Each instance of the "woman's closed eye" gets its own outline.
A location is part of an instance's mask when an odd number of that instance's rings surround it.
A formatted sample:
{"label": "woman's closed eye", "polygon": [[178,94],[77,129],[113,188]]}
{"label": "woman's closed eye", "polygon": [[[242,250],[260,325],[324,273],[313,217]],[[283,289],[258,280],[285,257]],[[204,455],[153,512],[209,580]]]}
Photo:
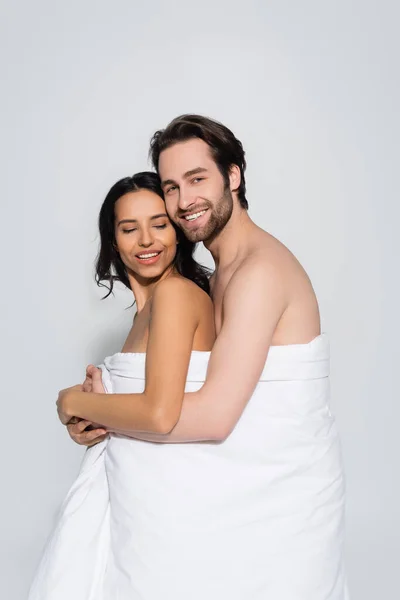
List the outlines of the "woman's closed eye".
{"label": "woman's closed eye", "polygon": [[162,224],[160,225],[155,225],[153,226],[157,229],[165,229],[167,226],[167,224]]}
{"label": "woman's closed eye", "polygon": [[124,234],[127,234],[137,230],[137,228],[131,228],[129,229],[124,229],[122,230]]}

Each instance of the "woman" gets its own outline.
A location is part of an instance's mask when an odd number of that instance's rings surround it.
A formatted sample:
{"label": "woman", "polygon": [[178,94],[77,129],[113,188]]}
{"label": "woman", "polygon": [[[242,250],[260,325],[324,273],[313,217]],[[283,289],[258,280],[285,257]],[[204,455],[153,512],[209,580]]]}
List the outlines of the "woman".
{"label": "woman", "polygon": [[[137,401],[134,406],[124,402],[125,394],[114,396],[112,418],[105,404],[96,402],[97,423],[107,423],[107,431],[99,426],[97,441],[107,438],[107,434],[131,429],[161,433],[170,432],[179,418],[192,351],[207,357],[215,338],[213,307],[209,294],[208,270],[193,259],[195,244],[187,240],[181,231],[172,224],[168,217],[158,176],[151,172],[143,172],[118,181],[110,190],[100,210],[99,221],[101,245],[96,267],[96,279],[99,285],[108,284],[108,295],[112,294],[114,282],[118,279],[133,292],[137,310],[133,324],[121,352],[115,355],[116,359],[139,359],[145,366],[146,374],[144,392],[136,395]],[[89,535],[88,524],[105,497],[105,480],[98,476],[99,459],[104,446],[88,451],[80,474],[64,504],[60,520],[48,545],[29,598],[46,599],[70,598],[72,592],[66,584],[62,572],[72,560],[66,557],[71,553],[79,558],[70,569],[68,580],[81,589],[73,592],[75,599],[103,598],[103,573],[98,575],[102,562],[97,555],[104,545],[98,527],[102,530],[107,529],[105,512],[95,526],[95,547],[82,552],[82,544],[78,539],[83,530]],[[60,419],[66,423],[80,413],[82,405],[74,406],[74,396],[61,394],[58,404]],[[83,421],[82,426],[95,427],[90,421]],[[70,519],[71,513],[78,518],[75,524]],[[79,498],[86,495],[84,508]],[[83,394],[83,400],[90,399],[91,394]],[[115,598],[113,590],[107,598]],[[91,405],[89,401],[85,408],[90,411]],[[107,414],[107,419],[102,420],[102,413]],[[89,479],[85,478],[89,470]]]}
{"label": "woman", "polygon": [[158,176],[148,171],[122,180],[112,187],[101,208],[99,222],[101,246],[97,264],[97,282],[109,281],[111,294],[116,277],[132,290],[136,302],[137,310],[132,328],[122,349],[123,353],[146,353],[146,386],[143,394],[137,395],[135,403],[127,406],[124,394],[119,398],[113,398],[111,414],[107,401],[103,404],[88,394],[79,394],[81,387],[76,385],[77,394],[61,394],[58,404],[60,417],[64,425],[79,414],[95,409],[98,423],[107,423],[107,431],[146,431],[158,433],[168,433],[178,421],[181,409],[187,372],[192,351],[210,351],[215,338],[212,302],[208,294],[209,286],[206,269],[193,259],[194,244],[186,239],[181,231],[172,224],[167,215]]}

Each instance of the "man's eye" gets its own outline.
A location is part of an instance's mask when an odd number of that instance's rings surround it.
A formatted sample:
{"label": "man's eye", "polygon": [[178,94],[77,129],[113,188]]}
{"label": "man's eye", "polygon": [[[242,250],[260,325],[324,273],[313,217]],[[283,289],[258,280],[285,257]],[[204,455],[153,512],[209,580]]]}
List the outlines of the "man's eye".
{"label": "man's eye", "polygon": [[196,177],[198,178],[194,178],[192,181],[192,183],[196,183],[201,181],[205,178],[201,177]]}
{"label": "man's eye", "polygon": [[176,186],[171,186],[171,187],[167,189],[165,193],[168,194],[176,190],[177,189]]}

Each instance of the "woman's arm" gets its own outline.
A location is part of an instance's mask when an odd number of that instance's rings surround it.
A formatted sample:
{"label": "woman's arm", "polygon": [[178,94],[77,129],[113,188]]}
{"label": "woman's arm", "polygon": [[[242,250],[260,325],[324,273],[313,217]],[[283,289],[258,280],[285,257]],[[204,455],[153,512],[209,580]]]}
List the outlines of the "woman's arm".
{"label": "woman's arm", "polygon": [[177,278],[169,278],[160,283],[156,288],[153,297],[146,362],[146,381],[144,393],[138,394],[100,394],[84,392],[76,387],[59,392],[58,408],[61,420],[65,425],[72,416],[102,424],[109,429],[127,431],[143,431],[165,434],[171,431],[179,420],[183,399],[187,374],[195,332],[199,323],[199,309],[195,297],[196,293],[188,282]]}
{"label": "woman's arm", "polygon": [[[151,430],[151,432],[127,430],[124,435],[151,442],[174,443],[201,441],[221,441],[228,437],[241,415],[256,386],[265,363],[274,330],[287,306],[287,293],[280,274],[258,265],[247,265],[233,276],[225,292],[223,325],[211,353],[206,381],[199,391],[184,394],[184,400],[179,420],[170,432]],[[75,429],[75,425],[70,425],[70,433],[79,444],[79,434]],[[125,401],[129,402],[131,395],[126,395]]]}
{"label": "woman's arm", "polygon": [[172,431],[165,435],[147,434],[142,432],[127,434],[136,438],[153,442],[172,443],[199,441],[224,441],[235,427],[247,403],[253,394],[265,364],[274,331],[288,304],[288,294],[281,273],[258,264],[249,264],[237,271],[228,284],[223,302],[224,316],[222,327],[211,352],[205,384],[197,391],[185,394],[179,421]]}

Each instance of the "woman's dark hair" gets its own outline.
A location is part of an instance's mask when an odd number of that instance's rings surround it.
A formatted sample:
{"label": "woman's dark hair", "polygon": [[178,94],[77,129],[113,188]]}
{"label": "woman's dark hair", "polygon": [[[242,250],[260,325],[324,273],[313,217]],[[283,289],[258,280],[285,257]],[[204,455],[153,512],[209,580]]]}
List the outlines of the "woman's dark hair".
{"label": "woman's dark hair", "polygon": [[[108,288],[108,292],[104,298],[108,297],[113,292],[114,281],[121,281],[127,288],[131,288],[126,268],[116,249],[115,228],[115,204],[119,198],[130,192],[135,192],[143,189],[151,191],[164,199],[159,177],[155,172],[142,172],[129,177],[123,178],[113,185],[102,204],[99,215],[100,248],[95,267],[95,278],[98,285]],[[178,241],[175,258],[173,264],[179,274],[191,280],[208,293],[210,292],[209,279],[211,271],[197,262],[193,257],[196,244],[188,240],[180,229],[172,222]]]}
{"label": "woman's dark hair", "polygon": [[157,131],[153,136],[150,143],[150,155],[154,167],[158,173],[159,158],[162,151],[175,144],[195,138],[199,138],[208,144],[212,156],[225,181],[225,185],[229,185],[229,173],[232,165],[236,165],[240,168],[241,182],[237,190],[239,202],[243,209],[248,209],[248,202],[246,198],[245,172],[246,166],[245,154],[242,144],[227,127],[212,119],[198,115],[185,114],[176,118],[163,130]]}

